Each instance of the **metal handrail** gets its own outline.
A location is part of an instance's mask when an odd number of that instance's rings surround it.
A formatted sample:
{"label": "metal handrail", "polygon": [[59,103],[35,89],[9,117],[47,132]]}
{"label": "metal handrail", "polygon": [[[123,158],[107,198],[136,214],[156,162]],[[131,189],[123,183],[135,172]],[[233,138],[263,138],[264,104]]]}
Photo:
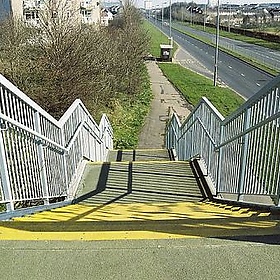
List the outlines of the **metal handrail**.
{"label": "metal handrail", "polygon": [[113,130],[107,117],[103,114],[99,126],[94,120],[80,100],[75,100],[59,121],[56,120],[0,74],[0,123],[5,126],[0,129],[0,203],[5,204],[8,212],[14,212],[18,203],[27,202],[35,205],[43,203],[47,206],[52,198],[52,202],[63,197],[70,201],[78,186],[75,180],[78,176],[84,158],[94,161],[104,161],[107,156],[108,150],[113,148]]}
{"label": "metal handrail", "polygon": [[[179,159],[183,160],[190,159],[199,154],[207,169],[211,179],[217,195],[224,193],[230,193],[231,197],[235,194],[237,200],[247,199],[248,195],[260,197],[264,196],[272,198],[271,203],[280,206],[280,128],[280,74],[228,117],[224,118],[211,103],[206,97],[202,99],[185,121],[181,125],[179,118],[173,116],[167,130],[167,148],[175,148]],[[172,127],[176,127],[176,129],[169,129]]]}

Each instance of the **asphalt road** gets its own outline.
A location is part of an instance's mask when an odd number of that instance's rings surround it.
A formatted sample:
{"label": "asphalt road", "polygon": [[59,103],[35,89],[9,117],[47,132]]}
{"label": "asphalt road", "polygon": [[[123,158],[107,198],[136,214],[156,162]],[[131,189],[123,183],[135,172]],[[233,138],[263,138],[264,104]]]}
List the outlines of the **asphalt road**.
{"label": "asphalt road", "polygon": [[[276,70],[280,70],[280,52],[275,50],[269,49],[256,45],[227,38],[220,36],[219,41],[219,45],[224,47],[237,53],[242,54],[252,59],[261,63],[269,65],[272,68]],[[181,30],[185,30],[189,33],[199,35],[199,36],[215,43],[215,35],[202,31],[196,30],[188,26],[183,25],[179,22],[172,22],[172,26]]]}
{"label": "asphalt road", "polygon": [[[225,84],[246,98],[249,98],[259,91],[266,84],[273,79],[273,76],[261,70],[254,67],[253,66],[223,52],[219,50],[218,78],[220,82]],[[184,49],[186,50],[195,58],[209,70],[213,73],[214,67],[214,60],[215,48],[201,41],[197,40],[178,31],[173,29],[172,34],[173,39]],[[164,26],[163,31],[167,34],[169,34],[169,26]],[[161,22],[151,22],[157,26],[161,28]]]}

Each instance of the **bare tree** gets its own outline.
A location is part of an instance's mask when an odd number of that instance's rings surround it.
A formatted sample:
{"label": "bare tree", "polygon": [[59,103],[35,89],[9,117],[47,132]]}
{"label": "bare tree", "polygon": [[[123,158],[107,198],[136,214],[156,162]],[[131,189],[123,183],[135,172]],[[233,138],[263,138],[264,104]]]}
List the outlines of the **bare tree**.
{"label": "bare tree", "polygon": [[126,4],[121,15],[119,15],[119,23],[106,28],[81,24],[78,11],[74,6],[68,6],[69,1],[47,1],[44,8],[39,14],[39,20],[37,25],[33,26],[21,23],[17,24],[12,21],[4,28],[0,28],[1,47],[4,51],[0,53],[1,68],[3,69],[4,74],[55,117],[60,117],[73,101],[80,97],[95,116],[99,116],[101,111],[110,109],[120,94],[125,94],[132,99],[141,88],[143,64],[143,57],[147,51],[148,37],[141,27],[140,22],[140,14],[132,5]]}

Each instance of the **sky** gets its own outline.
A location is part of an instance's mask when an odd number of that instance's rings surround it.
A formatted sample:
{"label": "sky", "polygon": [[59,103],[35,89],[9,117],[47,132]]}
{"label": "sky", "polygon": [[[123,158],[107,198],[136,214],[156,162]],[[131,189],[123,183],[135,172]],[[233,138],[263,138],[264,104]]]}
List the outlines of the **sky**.
{"label": "sky", "polygon": [[[258,4],[263,3],[280,3],[280,0],[220,0],[220,4],[227,4],[225,3],[237,4],[241,5],[245,4],[258,3]],[[161,6],[163,2],[169,2],[169,0],[151,0],[153,6],[159,5]],[[144,0],[134,0],[137,6],[140,7],[144,7]],[[192,1],[196,3],[199,4],[203,4],[207,3],[207,0],[194,0]],[[174,2],[187,2],[187,3],[191,2],[191,0],[172,0],[172,4]],[[210,0],[210,2],[215,2],[215,0]]]}

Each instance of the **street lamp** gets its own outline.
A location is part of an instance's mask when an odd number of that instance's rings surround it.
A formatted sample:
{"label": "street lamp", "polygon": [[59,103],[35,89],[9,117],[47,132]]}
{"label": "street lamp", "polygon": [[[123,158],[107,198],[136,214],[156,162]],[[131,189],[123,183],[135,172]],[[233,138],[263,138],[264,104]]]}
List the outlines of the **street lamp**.
{"label": "street lamp", "polygon": [[228,32],[230,32],[230,27],[231,13],[231,4],[229,4],[229,10],[228,23]]}
{"label": "street lamp", "polygon": [[164,15],[164,6],[163,5],[167,4],[167,2],[162,2],[162,20],[161,25],[162,25],[162,29],[163,31],[163,27]]}
{"label": "street lamp", "polygon": [[219,0],[217,2],[217,11],[216,28],[216,39],[215,54],[214,71],[214,86],[218,85],[217,84],[218,72],[218,64],[219,46],[219,27],[220,17],[219,10],[220,6],[219,4]]}
{"label": "street lamp", "polygon": [[191,15],[191,25],[193,25],[193,0],[191,3],[191,7],[190,11]]}
{"label": "street lamp", "polygon": [[171,10],[172,0],[169,1],[170,6],[169,21],[169,33],[170,41],[170,45],[172,45],[172,35],[171,31],[172,33],[171,28]]}
{"label": "street lamp", "polygon": [[204,26],[203,30],[205,31],[206,29],[206,25],[207,11],[207,7],[208,3],[209,2],[205,3],[204,10]]}
{"label": "street lamp", "polygon": [[183,23],[184,19],[184,7],[185,7],[184,3],[182,3],[181,8],[181,20]]}

